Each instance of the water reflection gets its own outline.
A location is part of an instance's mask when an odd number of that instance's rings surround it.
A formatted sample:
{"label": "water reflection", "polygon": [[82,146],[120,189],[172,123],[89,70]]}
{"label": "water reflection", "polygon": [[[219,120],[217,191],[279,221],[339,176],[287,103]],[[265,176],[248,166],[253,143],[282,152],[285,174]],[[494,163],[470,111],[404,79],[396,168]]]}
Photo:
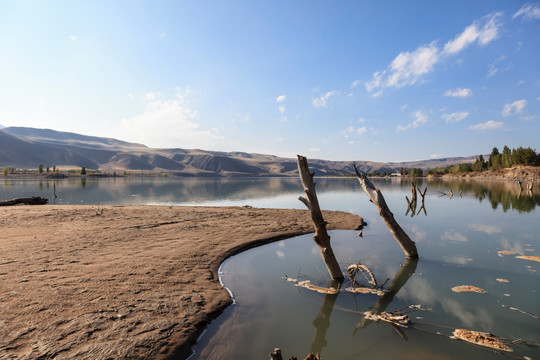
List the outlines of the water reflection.
{"label": "water reflection", "polygon": [[[335,294],[326,294],[323,298],[322,304],[319,311],[312,324],[315,328],[315,333],[310,348],[309,352],[315,354],[323,354],[322,350],[327,344],[326,336],[327,332],[330,327],[330,321],[332,312],[337,299],[339,295],[339,292]],[[339,288],[341,284],[336,281],[332,281],[330,287]]]}
{"label": "water reflection", "polygon": [[[303,208],[296,199],[302,192],[299,178],[180,178],[174,177],[160,178],[138,177],[112,178],[72,177],[74,178],[38,180],[7,178],[3,180],[0,200],[21,197],[39,196],[47,198],[53,203],[53,186],[56,187],[57,204],[138,204],[175,205],[192,204],[225,205],[247,205]],[[517,182],[492,182],[414,179],[418,190],[429,187],[427,197],[443,194],[453,194],[453,200],[460,198],[473,198],[481,202],[488,200],[494,210],[501,208],[505,212],[512,209],[522,212],[532,212],[540,203],[540,196],[525,188],[521,189]],[[334,204],[338,196],[354,193],[358,201],[362,201],[362,191],[356,179],[352,178],[315,178],[318,193],[330,196],[325,204]],[[389,198],[395,193],[405,194],[412,183],[408,180],[375,178],[372,182]],[[427,217],[426,205],[421,197],[415,205],[406,209],[406,216],[416,216],[422,213]]]}
{"label": "water reflection", "polygon": [[492,208],[495,210],[500,206],[504,212],[514,209],[520,212],[530,212],[534,210],[536,206],[540,206],[540,195],[536,195],[532,190],[522,189],[518,182],[507,181],[503,182],[494,181],[492,182],[470,181],[443,180],[438,183],[440,187],[450,191],[468,196],[472,196],[481,202],[486,199],[490,202]]}

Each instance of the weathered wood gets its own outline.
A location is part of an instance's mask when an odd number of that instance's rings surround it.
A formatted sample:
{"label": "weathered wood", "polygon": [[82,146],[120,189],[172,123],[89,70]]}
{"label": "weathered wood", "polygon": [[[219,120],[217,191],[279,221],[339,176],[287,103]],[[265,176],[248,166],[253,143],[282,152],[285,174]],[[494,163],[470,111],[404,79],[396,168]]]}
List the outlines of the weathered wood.
{"label": "weathered wood", "polygon": [[275,348],[271,354],[270,352],[270,360],[283,360],[280,348]]}
{"label": "weathered wood", "polygon": [[20,204],[31,205],[43,205],[48,203],[48,199],[47,198],[35,197],[32,197],[28,198],[17,198],[9,200],[4,201],[0,201],[0,206],[12,206]]}
{"label": "weathered wood", "polygon": [[388,207],[382,194],[371,182],[364,174],[360,174],[355,165],[353,165],[357,177],[364,191],[368,196],[370,200],[378,209],[380,215],[396,240],[401,247],[408,259],[418,259],[418,254],[415,243],[409,237],[397,222],[394,217],[393,214]]}
{"label": "weathered wood", "polygon": [[314,174],[310,172],[306,157],[298,155],[298,166],[300,177],[307,199],[303,197],[299,197],[299,200],[305,204],[310,211],[312,220],[315,230],[315,235],[313,238],[315,242],[319,247],[325,264],[330,275],[333,280],[342,281],[344,280],[344,276],[338,263],[331,246],[330,239],[326,227],[327,223],[324,221],[316,194],[315,185],[313,178]]}

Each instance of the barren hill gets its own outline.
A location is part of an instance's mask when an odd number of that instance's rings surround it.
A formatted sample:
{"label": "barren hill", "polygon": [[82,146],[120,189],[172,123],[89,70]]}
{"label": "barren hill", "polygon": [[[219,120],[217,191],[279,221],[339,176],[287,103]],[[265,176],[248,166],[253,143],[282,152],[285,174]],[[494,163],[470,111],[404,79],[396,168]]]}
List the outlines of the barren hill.
{"label": "barren hill", "polygon": [[[83,135],[46,129],[41,129],[18,127],[9,127],[0,129],[0,166],[7,166],[19,168],[37,168],[40,163],[46,166],[64,166],[83,167],[105,171],[139,170],[146,171],[166,171],[177,175],[194,176],[296,176],[297,171],[296,159],[279,157],[271,155],[236,152],[222,152],[193,149],[154,149],[141,144],[131,143],[115,139]],[[354,161],[361,171],[372,173],[382,173],[398,171],[401,167],[410,168],[414,167],[424,169],[474,161],[474,157],[467,158],[453,158],[397,163],[387,163],[363,161]],[[353,161],[333,161],[310,159],[310,167],[318,176],[351,174]]]}

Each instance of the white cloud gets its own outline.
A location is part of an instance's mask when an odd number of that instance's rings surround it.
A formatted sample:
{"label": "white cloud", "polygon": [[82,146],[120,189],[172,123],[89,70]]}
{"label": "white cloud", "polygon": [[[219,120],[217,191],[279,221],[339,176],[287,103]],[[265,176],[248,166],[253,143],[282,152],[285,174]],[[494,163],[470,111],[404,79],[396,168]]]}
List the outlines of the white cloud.
{"label": "white cloud", "polygon": [[466,242],[469,240],[468,239],[465,235],[454,230],[450,231],[445,231],[445,233],[441,236],[441,240],[451,241],[456,242]]}
{"label": "white cloud", "polygon": [[330,97],[335,95],[336,91],[332,90],[321,96],[317,98],[313,99],[312,104],[316,107],[326,107],[327,105],[327,101]]}
{"label": "white cloud", "polygon": [[427,114],[420,110],[417,110],[417,111],[411,114],[415,119],[414,121],[405,126],[399,125],[397,126],[396,131],[397,132],[405,131],[411,128],[418,128],[418,127],[423,125],[428,122],[428,118]]}
{"label": "white cloud", "polygon": [[457,88],[454,90],[447,90],[444,94],[444,96],[455,97],[467,97],[472,96],[472,90],[468,88]]}
{"label": "white cloud", "polygon": [[509,69],[508,65],[506,68],[502,69],[498,68],[497,64],[505,60],[506,56],[505,55],[501,55],[501,56],[494,60],[488,67],[488,71],[487,78],[495,76],[499,71],[505,71]]}
{"label": "white cloud", "polygon": [[404,104],[403,107],[402,105],[400,109],[403,111],[407,109],[408,105],[409,104]]}
{"label": "white cloud", "polygon": [[[455,54],[460,52],[470,45],[477,41],[481,45],[486,45],[498,38],[499,32],[501,25],[497,20],[501,15],[501,13],[496,13],[485,16],[481,21],[476,21],[465,29],[461,34],[457,35],[454,39],[447,42],[444,47],[444,54]],[[481,24],[485,19],[486,21],[483,26]]]}
{"label": "white cloud", "polygon": [[446,123],[447,123],[459,122],[465,119],[469,114],[469,112],[456,112],[448,114],[443,114],[441,115],[444,120],[445,118]]}
{"label": "white cloud", "polygon": [[312,147],[311,149],[310,147],[308,151],[311,152],[320,152],[320,148],[316,148]]}
{"label": "white cloud", "polygon": [[442,51],[438,48],[435,41],[429,44],[420,46],[413,52],[406,51],[399,54],[384,71],[376,71],[373,75],[372,79],[364,83],[365,89],[375,97],[380,96],[385,88],[390,87],[394,87],[398,88],[407,85],[411,85],[421,81],[425,75],[433,71],[435,65],[448,56],[455,55],[463,50],[470,45],[476,42],[481,45],[486,45],[498,38],[501,25],[498,20],[502,13],[493,13],[482,18],[466,28],[462,33],[457,35],[454,39],[447,42]]}
{"label": "white cloud", "polygon": [[432,71],[433,67],[439,60],[438,50],[434,43],[430,44],[419,48],[413,52],[402,52],[393,60],[389,68],[390,72],[387,78],[387,86],[392,87],[400,87],[416,83],[422,76]]}
{"label": "white cloud", "polygon": [[70,39],[73,41],[76,41],[77,39],[77,37],[73,35],[70,35],[69,38]]}
{"label": "white cloud", "polygon": [[349,138],[351,136],[355,135],[360,136],[367,132],[367,128],[366,127],[362,127],[356,128],[353,126],[349,126],[348,128],[340,132],[345,138]]}
{"label": "white cloud", "polygon": [[160,33],[160,38],[165,38],[169,35],[165,32]]}
{"label": "white cloud", "polygon": [[357,121],[359,123],[364,123],[367,121],[363,118],[358,118]]}
{"label": "white cloud", "polygon": [[286,106],[282,105],[278,107],[280,114],[284,114],[285,112],[285,107]]}
{"label": "white cloud", "polygon": [[360,80],[356,80],[354,81],[353,81],[350,87],[352,89],[358,86],[360,82]]}
{"label": "white cloud", "polygon": [[504,124],[503,122],[497,122],[493,120],[492,120],[487,121],[487,122],[469,126],[469,129],[474,130],[488,130],[497,129],[501,128]]}
{"label": "white cloud", "polygon": [[276,102],[279,103],[284,102],[286,98],[286,96],[284,95],[280,95],[276,98]]}
{"label": "white cloud", "polygon": [[130,99],[134,99],[134,95],[131,93],[129,93],[128,96]]}
{"label": "white cloud", "polygon": [[540,7],[536,4],[525,3],[513,16],[512,18],[517,18],[515,17],[523,16],[523,19],[532,20],[536,19],[540,19]]}
{"label": "white cloud", "polygon": [[514,101],[513,103],[509,104],[505,104],[503,109],[502,112],[502,116],[505,117],[512,115],[519,114],[524,108],[527,104],[527,102],[524,98],[520,100]]}
{"label": "white cloud", "polygon": [[165,96],[159,93],[147,93],[145,106],[142,114],[127,118],[121,119],[122,130],[127,138],[133,139],[138,142],[154,147],[213,148],[224,139],[216,129],[206,130],[200,130],[197,122],[197,111],[187,106],[186,101],[190,94],[189,90],[182,92],[177,92],[173,98],[163,99]]}
{"label": "white cloud", "polygon": [[500,226],[496,225],[475,224],[470,224],[467,226],[471,229],[491,235],[495,234],[500,233],[502,232],[502,228]]}

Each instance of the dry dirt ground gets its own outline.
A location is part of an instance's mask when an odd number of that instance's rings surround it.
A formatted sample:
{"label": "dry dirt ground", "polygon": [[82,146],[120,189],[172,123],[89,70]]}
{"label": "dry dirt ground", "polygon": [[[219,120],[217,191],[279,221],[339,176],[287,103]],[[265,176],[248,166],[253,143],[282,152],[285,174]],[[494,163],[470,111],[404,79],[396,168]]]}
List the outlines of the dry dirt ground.
{"label": "dry dirt ground", "polygon": [[[198,335],[211,319],[218,315],[231,301],[228,292],[219,285],[217,268],[224,259],[247,248],[296,235],[314,232],[308,211],[225,207],[79,206],[48,206],[21,206],[0,208],[0,359],[145,359],[186,358]],[[330,229],[355,229],[363,222],[357,215],[339,212],[323,212]]]}

